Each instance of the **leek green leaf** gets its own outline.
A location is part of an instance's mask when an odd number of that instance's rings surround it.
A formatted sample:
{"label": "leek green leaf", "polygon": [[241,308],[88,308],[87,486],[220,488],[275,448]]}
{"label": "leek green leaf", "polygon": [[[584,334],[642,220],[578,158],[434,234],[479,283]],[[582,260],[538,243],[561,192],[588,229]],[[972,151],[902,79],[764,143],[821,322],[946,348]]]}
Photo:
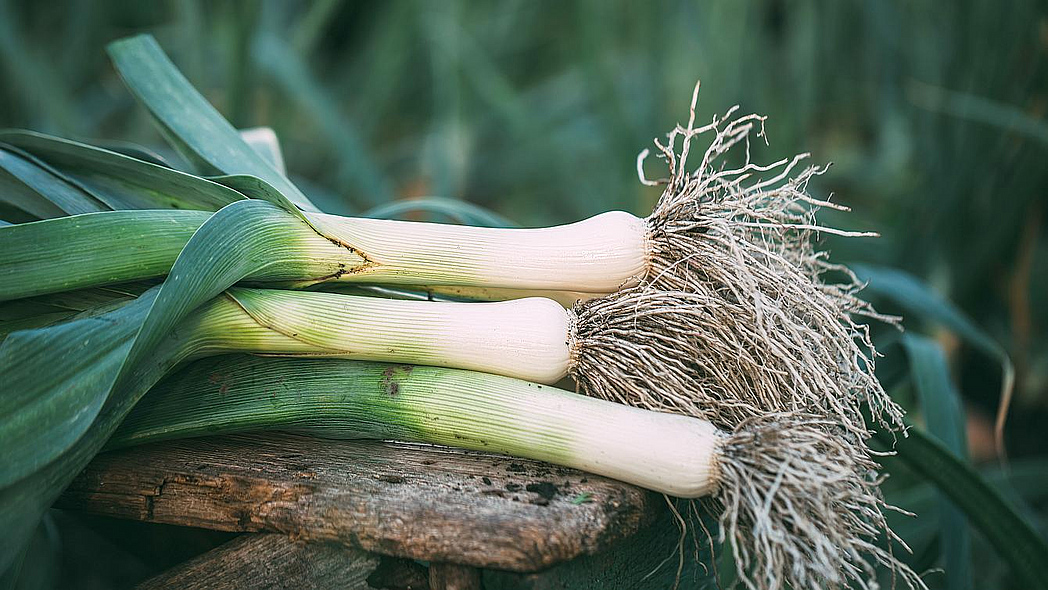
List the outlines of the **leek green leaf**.
{"label": "leek green leaf", "polygon": [[316,207],[276,168],[243,140],[236,130],[188,81],[168,58],[152,36],[141,35],[113,42],[107,48],[116,68],[130,90],[151,113],[169,142],[204,175],[252,175],[264,180],[281,196],[281,205],[291,211],[297,211],[296,205],[310,211],[316,211]]}
{"label": "leek green leaf", "polygon": [[46,508],[101,447],[125,415],[151,386],[180,359],[175,351],[156,353],[156,346],[171,334],[177,323],[202,302],[213,297],[246,276],[283,281],[304,276],[313,260],[303,260],[293,237],[306,227],[304,220],[263,200],[240,200],[225,207],[206,221],[183,248],[163,285],[117,311],[117,322],[110,316],[92,317],[38,330],[11,333],[0,346],[0,364],[6,368],[0,376],[1,407],[7,419],[0,423],[0,446],[13,460],[0,464],[0,526],[6,533],[0,541],[0,570],[7,569]]}
{"label": "leek green leaf", "polygon": [[71,183],[81,187],[111,209],[188,209],[213,211],[245,197],[234,190],[206,179],[108,150],[69,140],[28,131],[10,130],[0,132],[0,141],[18,148],[45,162]]}
{"label": "leek green leaf", "polygon": [[0,342],[10,333],[19,330],[41,328],[71,318],[104,313],[113,309],[121,303],[135,298],[155,284],[148,280],[122,285],[118,288],[106,287],[97,287],[62,293],[56,293],[4,302],[0,302]]}
{"label": "leek green leaf", "polygon": [[237,131],[241,138],[264,159],[279,172],[286,175],[286,167],[282,152],[277,135],[273,129],[268,127],[256,127]]}
{"label": "leek green leaf", "polygon": [[0,380],[0,414],[6,417],[0,424],[0,444],[6,449],[7,457],[0,468],[0,488],[7,487],[44,466],[79,439],[98,413],[118,375],[113,369],[119,367],[152,303],[152,296],[146,296],[103,318],[90,318],[41,329],[13,332],[0,345],[0,365],[5,368]]}
{"label": "leek green leaf", "polygon": [[0,228],[0,301],[98,285],[163,276],[167,274],[173,262],[194,233],[212,214],[199,211],[108,211],[46,220]]}
{"label": "leek green leaf", "polygon": [[51,172],[0,142],[0,200],[41,219],[57,217],[70,214],[96,212],[106,208],[86,194],[57,177]]}

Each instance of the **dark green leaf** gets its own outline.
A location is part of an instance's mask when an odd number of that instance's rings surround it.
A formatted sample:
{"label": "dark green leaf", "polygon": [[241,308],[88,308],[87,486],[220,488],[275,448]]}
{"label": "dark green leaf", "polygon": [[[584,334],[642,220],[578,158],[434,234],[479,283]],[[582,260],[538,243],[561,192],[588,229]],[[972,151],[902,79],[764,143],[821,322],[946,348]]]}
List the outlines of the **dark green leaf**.
{"label": "dark green leaf", "polygon": [[109,54],[126,85],[151,113],[174,148],[189,160],[197,165],[200,172],[206,175],[252,175],[265,180],[286,200],[280,204],[289,210],[296,211],[296,205],[307,210],[316,210],[315,206],[280,172],[246,143],[236,131],[185,78],[163,52],[151,35],[142,35],[113,42],[108,47]]}
{"label": "dark green leaf", "polygon": [[[910,359],[910,370],[918,395],[928,431],[941,442],[959,459],[967,461],[967,443],[965,433],[965,422],[959,396],[954,388],[946,358],[938,344],[926,337],[908,333],[901,339]],[[971,539],[967,521],[964,515],[952,502],[944,499],[940,514],[941,525],[940,544],[948,587],[954,590],[962,590],[972,587],[972,568]]]}
{"label": "dark green leaf", "polygon": [[1001,437],[1004,420],[1013,392],[1015,377],[1014,367],[1006,351],[997,342],[982,331],[951,303],[915,277],[901,270],[867,265],[853,265],[853,270],[859,278],[869,283],[865,292],[879,295],[894,302],[911,314],[925,320],[937,323],[952,331],[974,347],[1000,363],[1002,372],[1000,411],[997,420],[998,445],[1002,444]]}
{"label": "dark green leaf", "polygon": [[7,418],[0,423],[0,443],[8,455],[0,469],[0,488],[8,487],[49,463],[78,440],[97,415],[118,375],[115,370],[129,351],[134,338],[152,303],[152,296],[146,296],[102,318],[92,318],[41,329],[17,332],[9,335],[0,346],[0,363],[5,369],[0,379],[0,414]]}
{"label": "dark green leaf", "polygon": [[86,144],[33,132],[12,130],[0,132],[0,140],[21,149],[46,162],[72,183],[90,193],[111,209],[160,209],[167,208],[215,211],[245,196],[220,184],[166,167]]}
{"label": "dark green leaf", "polygon": [[[890,469],[891,462],[900,461],[915,472],[926,478],[966,514],[969,520],[987,539],[997,552],[1010,566],[1025,589],[1048,588],[1048,544],[1019,514],[1014,506],[989,485],[972,467],[959,459],[940,442],[916,429],[911,429],[907,438],[900,437],[895,444],[897,456],[884,458]],[[879,435],[883,443],[891,445],[892,441],[885,435]]]}
{"label": "dark green leaf", "polygon": [[9,204],[30,213],[39,218],[49,218],[63,215],[94,212],[104,210],[104,206],[83,191],[67,183],[39,165],[1,143],[0,144],[0,199]]}

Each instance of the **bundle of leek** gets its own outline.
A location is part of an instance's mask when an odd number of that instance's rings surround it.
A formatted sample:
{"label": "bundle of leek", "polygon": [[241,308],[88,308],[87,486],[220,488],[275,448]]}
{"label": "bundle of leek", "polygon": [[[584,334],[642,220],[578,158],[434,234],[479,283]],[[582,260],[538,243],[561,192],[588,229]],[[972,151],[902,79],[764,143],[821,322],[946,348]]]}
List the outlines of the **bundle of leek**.
{"label": "bundle of leek", "polygon": [[[8,299],[122,281],[168,275],[161,286],[115,308],[95,306],[82,318],[50,327],[11,333],[0,345],[0,415],[0,446],[14,450],[0,472],[0,521],[9,534],[0,539],[0,568],[5,567],[38,518],[73,475],[99,451],[136,404],[157,381],[187,359],[230,351],[395,360],[506,373],[549,383],[571,374],[586,393],[668,413],[656,414],[539,388],[503,377],[432,368],[412,371],[413,379],[396,381],[395,402],[380,404],[373,394],[364,405],[331,409],[365,434],[438,442],[481,440],[503,450],[579,466],[686,497],[715,493],[723,508],[721,539],[730,539],[742,580],[753,588],[873,583],[875,563],[885,564],[913,587],[921,581],[873,541],[887,530],[860,405],[865,401],[881,421],[896,426],[902,416],[873,376],[873,349],[854,316],[876,316],[855,294],[859,285],[848,271],[829,264],[813,245],[815,208],[831,204],[806,196],[806,182],[821,169],[809,168],[789,179],[801,157],[759,167],[746,156],[736,169],[724,165],[725,154],[762,132],[762,117],[727,114],[704,126],[695,126],[696,86],[689,121],[656,144],[669,167],[668,178],[647,183],[666,187],[649,218],[611,212],[570,226],[531,230],[486,229],[336,217],[314,212],[297,188],[258,154],[186,83],[151,39],[119,41],[112,49],[119,70],[181,152],[205,171],[230,175],[209,179],[165,170],[170,186],[203,187],[227,204],[215,213],[190,211],[100,212],[0,228],[0,297]],[[541,298],[483,305],[370,300],[329,294],[236,289],[221,294],[239,281],[300,288],[331,282],[354,282],[509,297],[566,291],[571,311]],[[712,137],[695,172],[686,169],[691,143],[699,137]],[[446,415],[450,430],[405,427],[425,415]],[[131,163],[94,152],[95,164],[114,174]],[[293,371],[299,361],[251,361],[259,375],[272,368]],[[605,433],[646,432],[617,446],[593,426],[598,418]],[[79,355],[92,361],[81,375],[61,365]],[[355,374],[363,385],[389,369],[360,364],[373,378]],[[591,444],[609,449],[606,461],[584,453]],[[843,284],[825,283],[823,272],[843,270]],[[40,138],[20,137],[25,150],[39,149]],[[673,437],[658,445],[648,429]],[[509,408],[523,429],[506,426]],[[73,151],[67,145],[59,151],[67,163]]]}
{"label": "bundle of leek", "polygon": [[[748,162],[730,171],[714,165],[734,147],[748,141],[761,117],[728,115],[704,127],[694,127],[695,89],[688,126],[673,130],[663,154],[670,164],[670,179],[652,215],[644,220],[623,212],[609,212],[575,224],[541,229],[502,229],[345,217],[302,211],[297,216],[259,201],[273,215],[271,249],[279,245],[281,271],[246,276],[244,281],[302,288],[328,282],[394,285],[489,299],[543,295],[573,306],[577,332],[599,340],[607,332],[615,335],[576,360],[579,387],[588,394],[660,410],[676,411],[707,418],[727,427],[764,412],[802,410],[833,415],[860,436],[868,430],[860,404],[868,404],[875,419],[892,429],[901,425],[901,412],[873,376],[874,351],[857,316],[881,317],[855,295],[860,286],[847,269],[831,265],[812,245],[812,232],[845,233],[815,225],[813,208],[830,204],[814,200],[804,190],[816,167],[786,179],[801,157],[764,167]],[[166,275],[187,241],[211,216],[201,211],[103,211],[0,228],[0,279],[15,279],[32,273],[35,280],[0,280],[0,299]],[[684,171],[691,142],[706,133],[712,138],[695,173]],[[819,276],[826,270],[843,271],[844,284],[823,282]],[[769,179],[749,181],[752,173],[782,168]],[[679,156],[671,149],[678,136],[684,137]]]}

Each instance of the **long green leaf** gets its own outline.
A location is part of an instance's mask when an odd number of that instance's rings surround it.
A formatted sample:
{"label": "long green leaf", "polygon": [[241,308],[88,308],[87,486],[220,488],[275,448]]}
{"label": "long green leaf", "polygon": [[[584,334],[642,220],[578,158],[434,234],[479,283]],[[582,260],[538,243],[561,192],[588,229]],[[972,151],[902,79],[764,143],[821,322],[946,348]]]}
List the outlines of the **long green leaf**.
{"label": "long green leaf", "polygon": [[236,130],[182,75],[151,36],[140,35],[114,42],[107,47],[116,68],[130,90],[150,112],[173,147],[198,166],[200,173],[207,175],[253,175],[267,182],[286,200],[281,205],[293,211],[297,210],[294,205],[313,212],[317,208],[277,169],[243,140]]}
{"label": "long green leaf", "polygon": [[59,218],[0,228],[0,301],[92,286],[164,276],[170,271],[173,262],[197,229],[211,217],[211,213],[194,211],[111,211]]}
{"label": "long green leaf", "polygon": [[[926,478],[966,514],[971,523],[983,534],[998,553],[1010,566],[1024,588],[1034,589],[1048,588],[1048,543],[1019,514],[1013,505],[994,489],[969,465],[960,460],[940,442],[917,429],[911,429],[908,435],[895,441],[896,456],[883,459],[890,469],[891,462],[900,461],[913,471]],[[878,436],[884,444],[892,445],[890,438],[883,434]]]}
{"label": "long green leaf", "polygon": [[119,374],[114,370],[127,355],[134,338],[152,303],[152,296],[146,296],[103,318],[91,318],[41,329],[16,332],[8,336],[0,346],[0,366],[5,367],[0,382],[4,393],[0,400],[0,414],[6,417],[0,424],[0,442],[8,455],[0,469],[0,488],[7,487],[44,466],[75,443],[95,418]]}
{"label": "long green leaf", "polygon": [[[929,433],[934,436],[959,459],[967,461],[967,445],[964,419],[959,397],[952,383],[946,358],[938,344],[926,337],[908,333],[903,336],[902,343],[910,358],[910,369]],[[940,516],[942,524],[940,543],[948,588],[962,590],[972,587],[972,560],[971,539],[967,521],[963,513],[949,500],[943,500]]]}
{"label": "long green leaf", "polygon": [[113,139],[91,139],[90,146],[120,154],[138,160],[164,167],[185,172],[189,169],[182,162],[175,161],[172,157],[176,154],[162,154],[150,148],[131,142]]}
{"label": "long green leaf", "polygon": [[3,148],[0,143],[0,203],[24,212],[35,219],[43,219],[59,217],[69,213],[62,208],[63,192],[74,190],[53,175],[12,152]]}
{"label": "long green leaf", "polygon": [[253,128],[239,130],[240,137],[265,160],[279,172],[286,175],[286,167],[281,147],[277,136],[273,129],[268,127],[255,127]]}
{"label": "long green leaf", "polygon": [[105,210],[105,206],[90,195],[76,187],[64,181],[41,163],[32,161],[31,157],[11,145],[0,142],[0,168],[52,204],[65,214],[75,214],[95,212]]}
{"label": "long green leaf", "polygon": [[161,209],[166,208],[214,211],[245,197],[230,188],[209,180],[112,151],[65,139],[28,131],[10,130],[0,132],[0,141],[16,147],[47,163],[70,182],[92,195],[111,209]]}
{"label": "long green leaf", "polygon": [[150,280],[121,285],[119,288],[97,287],[62,293],[56,293],[4,302],[0,302],[0,340],[6,339],[7,334],[19,330],[34,329],[48,326],[70,318],[108,312],[121,302],[132,300],[154,285]]}
{"label": "long green leaf", "polygon": [[[92,139],[89,146],[117,153],[140,161],[183,172],[192,172],[184,162],[177,158],[177,154],[161,153],[151,148],[127,141],[110,139]],[[237,130],[243,140],[282,173],[286,174],[282,152],[275,132],[270,128],[265,126]]]}

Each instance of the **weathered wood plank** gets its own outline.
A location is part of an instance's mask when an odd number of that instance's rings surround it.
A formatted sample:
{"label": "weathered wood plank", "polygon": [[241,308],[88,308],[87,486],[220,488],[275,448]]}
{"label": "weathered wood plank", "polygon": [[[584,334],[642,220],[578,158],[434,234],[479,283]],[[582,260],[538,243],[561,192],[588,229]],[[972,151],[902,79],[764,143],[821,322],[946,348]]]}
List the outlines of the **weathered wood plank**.
{"label": "weathered wood plank", "polygon": [[[312,541],[336,541],[377,553],[430,561],[525,572],[536,571],[584,554],[594,554],[642,528],[666,507],[660,496],[623,483],[538,462],[417,445],[316,439],[288,434],[270,434],[174,441],[102,454],[71,484],[57,506],[130,519],[232,531],[273,531]],[[572,502],[582,494],[589,502]]]}
{"label": "weathered wood plank", "polygon": [[286,536],[278,534],[253,534],[240,537],[148,580],[138,586],[138,590],[187,590],[248,589],[273,590],[282,589],[325,590],[330,589],[371,590],[366,580],[378,564],[379,557],[341,545],[296,543]]}

